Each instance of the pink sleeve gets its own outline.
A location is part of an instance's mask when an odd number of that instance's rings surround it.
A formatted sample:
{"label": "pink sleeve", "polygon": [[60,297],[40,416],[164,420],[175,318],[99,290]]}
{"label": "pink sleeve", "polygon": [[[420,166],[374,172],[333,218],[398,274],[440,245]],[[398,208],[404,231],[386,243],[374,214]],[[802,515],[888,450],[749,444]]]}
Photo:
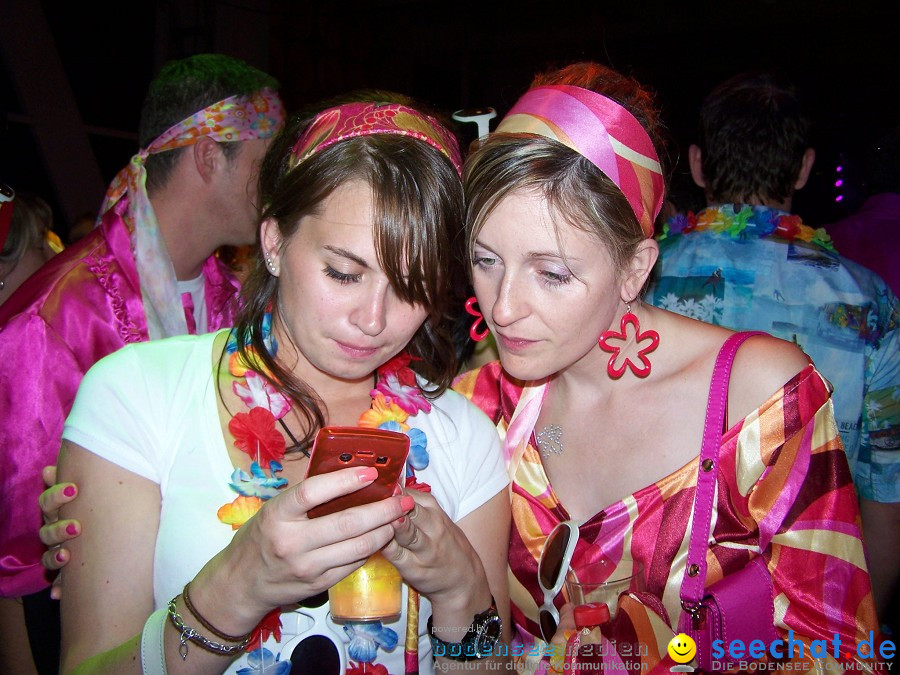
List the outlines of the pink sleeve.
{"label": "pink sleeve", "polygon": [[56,463],[65,419],[71,409],[78,386],[84,374],[70,349],[39,316],[24,314],[15,317],[0,330],[0,462],[0,498],[3,526],[0,530],[0,597],[18,597],[36,592],[50,585],[39,562],[44,549],[37,533],[43,521],[37,499],[44,488],[40,473],[44,466]]}

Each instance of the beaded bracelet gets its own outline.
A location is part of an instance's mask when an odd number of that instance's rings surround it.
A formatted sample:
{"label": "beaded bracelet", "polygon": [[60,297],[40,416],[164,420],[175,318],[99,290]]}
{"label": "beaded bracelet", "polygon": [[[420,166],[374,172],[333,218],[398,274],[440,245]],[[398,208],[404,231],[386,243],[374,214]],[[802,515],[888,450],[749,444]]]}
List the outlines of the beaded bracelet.
{"label": "beaded bracelet", "polygon": [[210,640],[186,624],[178,613],[176,607],[177,596],[168,602],[168,617],[173,626],[180,634],[180,641],[179,650],[182,660],[186,660],[188,649],[188,641],[193,642],[205,650],[218,655],[233,656],[243,651],[250,641],[251,635],[246,636],[239,644],[228,645],[215,642]]}

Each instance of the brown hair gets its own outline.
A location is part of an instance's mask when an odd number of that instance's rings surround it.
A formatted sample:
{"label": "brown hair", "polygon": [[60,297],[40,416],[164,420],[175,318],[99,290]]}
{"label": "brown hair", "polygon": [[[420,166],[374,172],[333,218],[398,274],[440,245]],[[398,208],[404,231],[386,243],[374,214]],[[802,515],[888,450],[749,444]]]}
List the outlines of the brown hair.
{"label": "brown hair", "polygon": [[756,199],[768,202],[783,202],[792,196],[805,153],[809,146],[810,120],[802,100],[794,86],[782,76],[776,73],[754,72],[737,75],[716,86],[706,97],[701,107],[698,145],[702,152],[702,172],[708,194],[712,201],[743,203]]}
{"label": "brown hair", "polygon": [[42,247],[46,233],[52,229],[52,210],[47,202],[35,194],[27,192],[20,192],[16,195],[9,233],[0,253],[0,263],[12,263],[10,270],[23,258],[29,249]]}
{"label": "brown hair", "polygon": [[[442,393],[449,385],[458,367],[447,318],[450,300],[450,278],[462,264],[460,255],[453,253],[453,239],[463,218],[462,188],[459,177],[449,160],[437,150],[417,139],[399,135],[379,134],[346,139],[324,149],[293,168],[288,160],[297,138],[314,118],[315,113],[292,117],[268,150],[261,170],[259,195],[264,206],[261,218],[277,221],[283,247],[296,232],[303,217],[315,213],[334,190],[352,179],[362,180],[372,187],[374,198],[374,236],[378,260],[390,280],[393,291],[405,302],[421,304],[429,314],[406,348],[415,359],[411,366],[434,387],[423,392],[432,398]],[[308,424],[299,447],[306,447],[326,420],[322,402],[314,390],[278,363],[266,350],[262,338],[262,322],[267,311],[278,312],[279,279],[269,274],[261,255],[257,256],[243,290],[244,306],[234,330],[241,353],[245,354],[243,345],[250,344],[272,374],[270,381],[291,397]],[[339,103],[362,101],[397,102],[424,112],[422,106],[391,92],[361,92],[317,106],[316,113]]]}

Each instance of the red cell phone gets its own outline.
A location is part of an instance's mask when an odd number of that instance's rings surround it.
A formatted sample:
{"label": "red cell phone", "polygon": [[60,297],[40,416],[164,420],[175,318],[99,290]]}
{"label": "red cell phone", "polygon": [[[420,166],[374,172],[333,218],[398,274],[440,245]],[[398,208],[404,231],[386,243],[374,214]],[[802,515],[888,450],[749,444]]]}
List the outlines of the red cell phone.
{"label": "red cell phone", "polygon": [[307,513],[311,517],[317,517],[341,511],[353,506],[375,502],[392,496],[403,472],[410,445],[408,435],[401,433],[371,428],[331,426],[320,429],[314,442],[309,461],[306,477],[319,475],[350,467],[361,467],[372,466],[378,469],[378,478],[372,483],[350,494],[341,496],[313,508]]}

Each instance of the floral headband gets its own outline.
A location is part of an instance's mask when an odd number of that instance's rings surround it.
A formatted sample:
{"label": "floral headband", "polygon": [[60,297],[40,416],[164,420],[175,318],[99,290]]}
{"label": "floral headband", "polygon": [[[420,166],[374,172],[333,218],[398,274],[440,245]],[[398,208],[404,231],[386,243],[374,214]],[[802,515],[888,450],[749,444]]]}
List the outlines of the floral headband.
{"label": "floral headband", "polygon": [[205,135],[218,142],[228,142],[270,138],[282,127],[285,115],[283,105],[275,90],[265,88],[246,96],[232,96],[213,104],[172,126],[134,156],[126,167],[116,176],[108,189],[100,214],[100,218],[128,193],[127,213],[134,227],[133,240],[149,335],[151,339],[187,333],[187,326],[172,263],[161,237],[158,222],[147,194],[145,161],[148,156],[170,150],[192,145]]}
{"label": "floral headband", "polygon": [[415,138],[428,144],[448,158],[458,173],[462,175],[462,163],[459,148],[455,138],[439,121],[412,108],[395,103],[356,102],[333,107],[319,113],[304,131],[291,150],[291,169],[322,150],[340,141],[351,138],[377,134],[397,134]]}
{"label": "floral headband", "polygon": [[521,97],[498,126],[495,132],[535,134],[558,141],[585,157],[616,185],[627,199],[646,237],[653,236],[653,223],[662,206],[664,191],[664,182],[658,156],[649,136],[638,120],[622,106],[609,98],[586,89],[569,85],[550,85],[532,88]]}

